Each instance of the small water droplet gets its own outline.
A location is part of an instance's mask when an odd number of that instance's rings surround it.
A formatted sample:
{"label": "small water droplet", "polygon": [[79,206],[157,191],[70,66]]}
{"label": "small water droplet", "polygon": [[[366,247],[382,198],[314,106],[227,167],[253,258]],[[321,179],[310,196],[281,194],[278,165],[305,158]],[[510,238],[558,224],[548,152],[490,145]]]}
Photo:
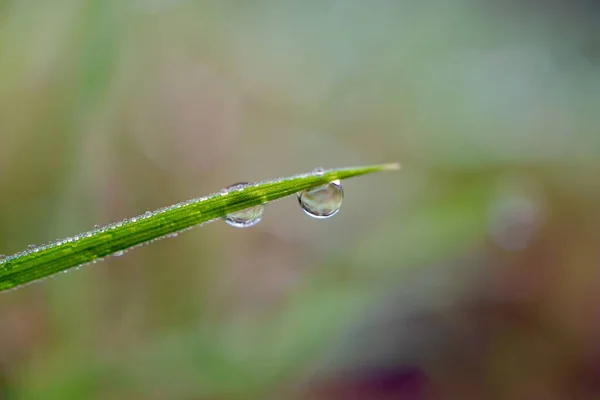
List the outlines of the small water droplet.
{"label": "small water droplet", "polygon": [[123,255],[124,253],[124,251],[122,250],[115,252],[113,255],[118,257]]}
{"label": "small water droplet", "polygon": [[318,167],[313,170],[313,174],[318,175],[323,175],[325,170],[321,167]]}
{"label": "small water droplet", "polygon": [[224,218],[225,222],[234,227],[243,228],[252,226],[258,223],[262,218],[264,210],[264,205],[261,204],[244,210],[239,211],[229,214]]}
{"label": "small water droplet", "polygon": [[[239,211],[229,214],[224,217],[225,222],[233,227],[242,228],[250,227],[257,224],[262,218],[264,210],[264,205],[261,204],[244,210]],[[240,191],[244,189],[248,184],[247,182],[242,182],[231,185],[223,190],[231,191],[234,190]]]}
{"label": "small water droplet", "polygon": [[29,249],[33,249],[37,247],[35,244],[29,244],[28,247]]}
{"label": "small water droplet", "polygon": [[239,182],[234,184],[233,184],[221,190],[221,194],[226,193],[230,193],[234,191],[242,191],[251,184],[247,183],[249,182]]}
{"label": "small water droplet", "polygon": [[95,229],[99,229],[100,227],[100,225],[96,224],[96,226],[95,224],[93,228]]}
{"label": "small water droplet", "polygon": [[301,207],[306,214],[314,218],[321,219],[328,218],[336,214],[340,209],[343,199],[343,189],[339,180],[337,180],[324,185],[303,191],[297,194],[298,200]]}
{"label": "small water droplet", "polygon": [[229,192],[230,191],[226,188],[222,188],[224,189],[221,189],[220,194],[222,196],[224,196],[228,194]]}

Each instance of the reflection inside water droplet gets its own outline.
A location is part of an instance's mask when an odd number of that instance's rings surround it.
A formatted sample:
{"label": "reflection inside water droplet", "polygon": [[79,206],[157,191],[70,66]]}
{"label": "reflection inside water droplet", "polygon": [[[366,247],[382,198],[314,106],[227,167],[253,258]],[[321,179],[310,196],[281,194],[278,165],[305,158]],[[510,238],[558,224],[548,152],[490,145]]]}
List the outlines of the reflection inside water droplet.
{"label": "reflection inside water droplet", "polygon": [[[264,210],[264,206],[263,204],[229,214],[224,217],[225,222],[231,226],[239,228],[243,228],[250,227],[257,224],[262,218]],[[228,192],[233,191],[241,191],[249,184],[246,182],[232,184],[224,190]],[[223,191],[221,193],[223,196]]]}
{"label": "reflection inside water droplet", "polygon": [[297,194],[299,203],[305,213],[311,217],[321,219],[328,218],[336,214],[340,209],[343,199],[343,189],[339,180],[311,189],[305,190]]}

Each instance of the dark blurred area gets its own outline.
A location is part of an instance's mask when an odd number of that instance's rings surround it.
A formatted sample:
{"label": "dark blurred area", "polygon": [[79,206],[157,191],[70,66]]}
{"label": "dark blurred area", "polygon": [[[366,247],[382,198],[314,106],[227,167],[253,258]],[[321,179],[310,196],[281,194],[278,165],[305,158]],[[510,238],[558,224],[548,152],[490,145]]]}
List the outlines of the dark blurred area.
{"label": "dark blurred area", "polygon": [[343,181],[346,198],[340,214],[322,222],[305,217],[294,198],[267,205],[263,220],[255,227],[236,230],[219,221],[131,252],[0,296],[0,399],[486,399],[600,399],[600,2],[588,0],[320,1],[58,0],[51,1],[0,1],[0,253],[9,253],[183,200],[215,192],[233,182],[254,181],[322,168],[400,161],[402,171]]}

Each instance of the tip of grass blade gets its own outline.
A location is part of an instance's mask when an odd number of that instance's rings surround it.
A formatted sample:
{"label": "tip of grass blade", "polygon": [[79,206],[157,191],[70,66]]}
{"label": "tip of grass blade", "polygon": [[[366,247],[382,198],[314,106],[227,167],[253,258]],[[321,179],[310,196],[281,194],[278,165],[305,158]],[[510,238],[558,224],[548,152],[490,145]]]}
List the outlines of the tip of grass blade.
{"label": "tip of grass blade", "polygon": [[400,163],[396,162],[394,163],[389,163],[381,165],[381,170],[384,171],[391,171],[400,170],[401,168],[401,167]]}

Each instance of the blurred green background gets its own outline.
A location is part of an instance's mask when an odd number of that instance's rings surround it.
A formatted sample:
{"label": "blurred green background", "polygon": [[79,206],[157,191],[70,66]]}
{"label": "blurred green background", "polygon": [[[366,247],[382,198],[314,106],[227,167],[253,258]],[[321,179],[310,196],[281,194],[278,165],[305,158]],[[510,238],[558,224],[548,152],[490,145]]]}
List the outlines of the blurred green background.
{"label": "blurred green background", "polygon": [[346,197],[340,214],[324,222],[305,217],[293,197],[267,206],[263,222],[250,229],[233,229],[220,221],[131,252],[0,296],[0,398],[39,399],[580,399],[600,398],[600,211],[600,33],[595,24],[600,11],[594,1],[495,2],[490,0],[388,1],[331,0],[309,1],[61,0],[0,0],[0,253],[7,254],[183,200],[214,192],[236,181],[254,181],[322,168],[400,161],[404,170],[344,181]]}

